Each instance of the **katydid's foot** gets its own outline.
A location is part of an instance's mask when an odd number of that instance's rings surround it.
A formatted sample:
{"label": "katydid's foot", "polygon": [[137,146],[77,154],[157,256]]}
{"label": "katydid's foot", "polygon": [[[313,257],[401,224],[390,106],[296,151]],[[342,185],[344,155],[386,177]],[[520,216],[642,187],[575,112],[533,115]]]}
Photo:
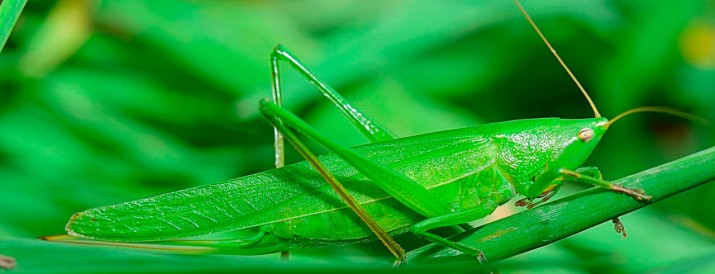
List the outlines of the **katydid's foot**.
{"label": "katydid's foot", "polygon": [[531,209],[532,208],[539,203],[537,201],[536,203],[532,202],[529,198],[524,198],[520,200],[518,200],[515,204],[515,206],[520,207],[527,207],[527,209]]}
{"label": "katydid's foot", "polygon": [[6,256],[0,255],[0,269],[11,269],[15,267],[16,265],[16,261],[14,258]]}
{"label": "katydid's foot", "polygon": [[520,200],[515,203],[515,206],[520,207],[526,207],[527,209],[531,209],[540,204],[544,202],[548,201],[548,198],[535,202],[530,201],[528,198],[523,198],[525,199]]}
{"label": "katydid's foot", "polygon": [[280,252],[280,257],[281,261],[289,261],[290,259],[290,252],[288,251],[284,251]]}
{"label": "katydid's foot", "polygon": [[556,188],[546,191],[537,197],[535,198],[540,198],[540,200],[536,202],[532,202],[532,200],[528,198],[525,198],[520,200],[515,203],[515,206],[520,207],[527,207],[527,209],[531,209],[536,206],[547,201],[553,197],[556,193]]}
{"label": "katydid's foot", "polygon": [[623,193],[631,196],[635,199],[639,201],[650,201],[653,197],[649,195],[646,195],[644,191],[640,189],[634,189],[615,184],[613,184],[612,189],[614,191]]}
{"label": "katydid's foot", "polygon": [[628,236],[627,235],[625,228],[623,224],[618,217],[614,218],[612,220],[613,224],[614,222],[614,227],[616,232],[622,234],[622,239],[624,239]]}

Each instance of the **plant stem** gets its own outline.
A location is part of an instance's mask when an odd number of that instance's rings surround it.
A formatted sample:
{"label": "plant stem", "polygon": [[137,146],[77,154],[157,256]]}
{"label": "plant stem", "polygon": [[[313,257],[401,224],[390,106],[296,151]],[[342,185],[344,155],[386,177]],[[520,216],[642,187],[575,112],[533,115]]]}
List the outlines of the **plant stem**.
{"label": "plant stem", "polygon": [[[694,187],[715,180],[715,146],[702,151],[642,172],[615,181],[615,183],[634,188],[640,188],[653,197],[651,201],[646,203],[636,201],[629,196],[598,188],[590,189],[505,218],[461,233],[449,238],[460,243],[478,248],[483,251],[489,262],[496,262],[557,241],[594,226]],[[431,244],[408,253],[409,263],[418,263],[477,262],[476,258],[472,258],[452,249]]]}
{"label": "plant stem", "polygon": [[28,0],[0,0],[0,51],[1,53],[9,36],[27,1]]}

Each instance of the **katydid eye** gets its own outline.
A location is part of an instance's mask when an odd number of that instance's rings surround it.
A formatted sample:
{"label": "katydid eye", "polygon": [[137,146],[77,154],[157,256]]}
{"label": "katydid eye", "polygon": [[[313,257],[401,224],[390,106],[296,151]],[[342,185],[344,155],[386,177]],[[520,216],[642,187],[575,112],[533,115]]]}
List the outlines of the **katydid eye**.
{"label": "katydid eye", "polygon": [[594,131],[590,128],[584,128],[580,130],[577,135],[579,140],[583,142],[587,142],[591,140],[594,136]]}

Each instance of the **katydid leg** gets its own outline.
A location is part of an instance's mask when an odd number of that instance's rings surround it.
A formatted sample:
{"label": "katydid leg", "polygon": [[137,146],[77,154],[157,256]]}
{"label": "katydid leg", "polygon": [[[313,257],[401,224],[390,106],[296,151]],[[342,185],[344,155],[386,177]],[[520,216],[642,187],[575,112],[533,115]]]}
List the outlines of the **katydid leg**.
{"label": "katydid leg", "polygon": [[[316,87],[323,96],[329,99],[332,104],[337,107],[344,116],[366,137],[372,142],[376,142],[394,139],[396,137],[375,120],[371,119],[350,103],[333,88],[329,85],[321,80],[313,73],[309,70],[286,48],[279,44],[274,49],[271,55],[272,99],[276,105],[281,106],[283,101],[283,91],[281,83],[281,70],[280,61],[286,62],[293,68],[303,77]],[[274,136],[275,158],[276,168],[284,166],[284,137],[274,126]]]}
{"label": "katydid leg", "polygon": [[[291,53],[283,46],[279,44],[274,49],[271,55],[271,59],[272,97],[274,103],[281,106],[283,102],[283,92],[281,84],[281,71],[280,61],[285,61],[292,67],[302,76],[317,88],[320,93],[331,101],[349,120],[358,130],[372,142],[390,140],[395,138],[388,130],[353,106],[334,89],[326,83],[319,79],[311,72]],[[284,139],[280,131],[274,128],[274,142],[276,167],[282,167],[284,164]]]}
{"label": "katydid leg", "polygon": [[651,199],[651,196],[647,195],[641,190],[628,188],[620,185],[605,181],[601,179],[582,174],[568,169],[561,168],[557,171],[562,175],[570,177],[571,180],[596,186],[611,190],[612,191],[623,193],[633,197],[635,199],[641,201],[647,201]]}
{"label": "katydid leg", "polygon": [[642,201],[647,201],[651,199],[651,196],[645,194],[642,190],[629,188],[603,180],[601,173],[597,168],[589,167],[581,169],[582,173],[560,167],[556,167],[547,165],[543,173],[535,179],[530,191],[532,191],[526,195],[528,197],[535,197],[542,194],[538,192],[534,193],[533,191],[539,191],[543,189],[547,186],[552,185],[555,180],[564,180],[584,183],[603,188],[616,192],[627,194],[637,200]]}
{"label": "katydid leg", "polygon": [[[277,45],[274,49],[271,55],[271,62],[272,94],[273,102],[280,106],[283,102],[283,92],[281,84],[280,61],[285,61],[301,75],[318,88],[319,92],[330,100],[351,122],[364,135],[372,142],[394,139],[393,135],[375,121],[370,119],[341,96],[340,94],[327,84],[319,79],[311,72],[292,54],[287,49],[281,45]],[[279,168],[285,165],[284,135],[274,126],[274,143],[275,167]],[[281,258],[287,260],[289,256],[288,252],[281,252]]]}
{"label": "katydid leg", "polygon": [[[276,113],[262,107],[261,112],[274,126],[318,172],[324,179],[336,192],[343,200],[360,218],[383,243],[396,258],[396,265],[405,260],[405,251],[399,245],[364,209],[323,164],[303,143],[287,125],[291,122],[284,120],[284,117],[278,118]],[[268,104],[280,108],[280,107],[272,103],[263,103],[261,105]]]}

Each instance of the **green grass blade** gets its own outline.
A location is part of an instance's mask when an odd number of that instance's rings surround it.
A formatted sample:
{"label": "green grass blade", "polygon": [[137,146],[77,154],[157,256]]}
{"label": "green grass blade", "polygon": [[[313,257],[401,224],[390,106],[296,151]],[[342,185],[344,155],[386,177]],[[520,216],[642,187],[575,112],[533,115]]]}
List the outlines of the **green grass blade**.
{"label": "green grass blade", "polygon": [[[477,247],[483,251],[490,262],[496,262],[557,241],[619,216],[643,207],[649,204],[638,202],[628,196],[601,189],[594,188],[546,204],[453,236],[451,239],[466,245]],[[689,189],[715,180],[715,146],[697,153],[621,179],[614,182],[625,186],[642,189],[654,197],[650,203],[657,202]],[[444,263],[475,262],[475,259],[451,249],[432,244],[407,253],[411,263]]]}
{"label": "green grass blade", "polygon": [[1,52],[19,16],[27,1],[28,0],[13,0],[11,1],[0,1],[0,52]]}

